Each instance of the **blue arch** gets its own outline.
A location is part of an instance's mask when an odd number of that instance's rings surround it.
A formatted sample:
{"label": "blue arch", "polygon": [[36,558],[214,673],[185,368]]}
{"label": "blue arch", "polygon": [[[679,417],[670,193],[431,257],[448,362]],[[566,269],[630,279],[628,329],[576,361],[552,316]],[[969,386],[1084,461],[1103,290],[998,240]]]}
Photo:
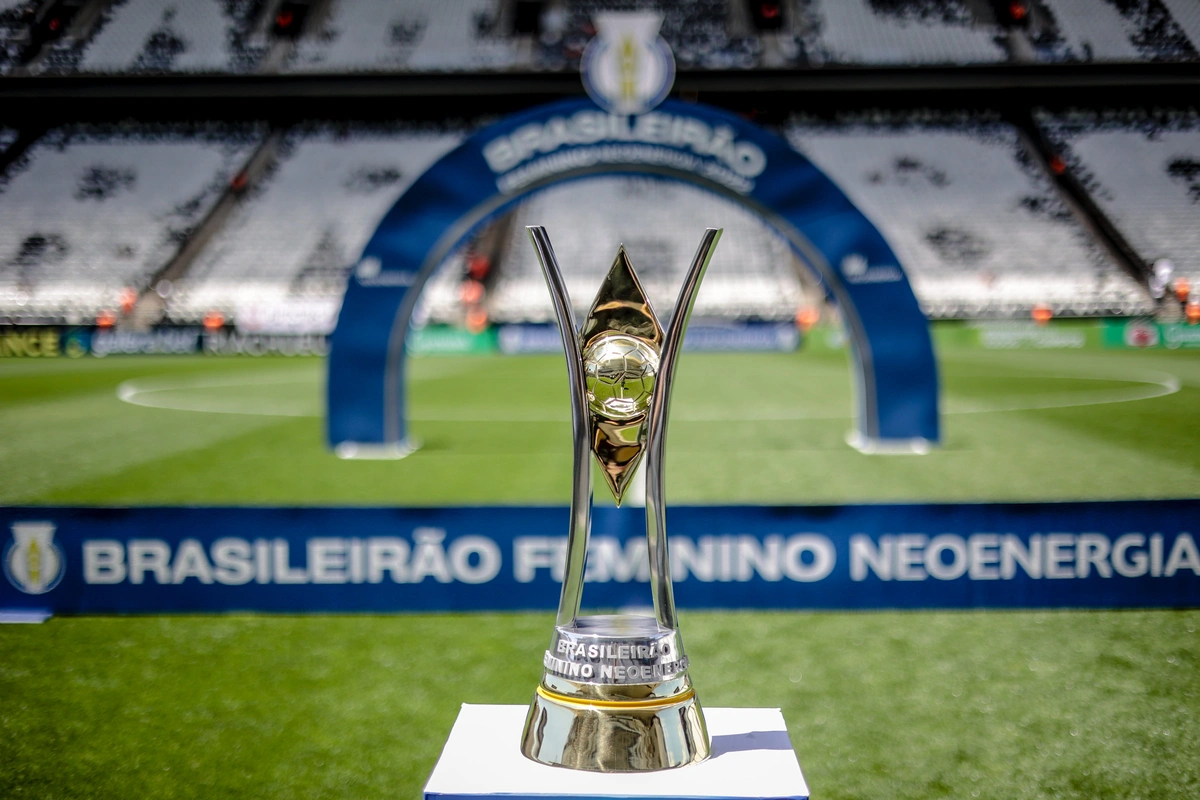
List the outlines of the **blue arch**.
{"label": "blue arch", "polygon": [[902,268],[881,234],[828,178],[778,136],[733,114],[702,105],[669,100],[652,112],[634,117],[610,115],[583,98],[531,108],[477,132],[432,166],[402,195],[377,228],[350,277],[329,353],[327,395],[327,437],[341,455],[402,452],[406,448],[405,343],[412,312],[422,288],[444,258],[475,229],[531,193],[558,183],[596,174],[647,174],[697,185],[752,208],[784,236],[820,278],[842,311],[852,343],[857,387],[857,444],[865,449],[922,450],[940,440],[937,371],[927,324]]}

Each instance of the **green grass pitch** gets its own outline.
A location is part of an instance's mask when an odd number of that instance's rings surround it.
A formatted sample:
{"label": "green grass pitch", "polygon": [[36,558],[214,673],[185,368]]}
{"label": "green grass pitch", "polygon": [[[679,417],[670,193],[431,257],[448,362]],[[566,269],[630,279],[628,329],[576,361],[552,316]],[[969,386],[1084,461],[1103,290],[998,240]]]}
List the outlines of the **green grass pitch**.
{"label": "green grass pitch", "polygon": [[[0,626],[0,797],[416,797],[462,703],[527,703],[552,623],[548,614],[462,616],[199,616],[55,619],[41,626]],[[1200,612],[1058,612],[940,613],[686,613],[682,622],[704,704],[780,706],[816,798],[1200,797]],[[565,373],[556,357],[427,357],[411,361],[411,416],[423,449],[400,462],[339,461],[323,449],[320,360],[113,357],[0,362],[0,502],[7,505],[566,503],[570,462]],[[795,503],[1187,497],[1200,495],[1200,352],[988,351],[941,348],[945,444],[925,457],[864,456],[845,445],[852,386],[843,354],[686,355],[681,361],[668,445],[667,486],[671,503]]]}

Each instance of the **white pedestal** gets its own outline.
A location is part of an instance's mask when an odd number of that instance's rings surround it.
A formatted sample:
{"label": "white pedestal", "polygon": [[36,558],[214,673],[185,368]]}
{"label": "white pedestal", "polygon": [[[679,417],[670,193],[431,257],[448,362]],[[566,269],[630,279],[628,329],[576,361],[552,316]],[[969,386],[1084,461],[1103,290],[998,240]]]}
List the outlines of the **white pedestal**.
{"label": "white pedestal", "polygon": [[712,742],[713,755],[703,763],[664,771],[641,773],[594,773],[547,766],[525,758],[518,748],[528,707],[464,704],[424,792],[424,800],[475,800],[486,797],[502,797],[506,800],[649,798],[685,800],[808,800],[808,790],[779,709],[757,708],[706,708],[704,712]]}

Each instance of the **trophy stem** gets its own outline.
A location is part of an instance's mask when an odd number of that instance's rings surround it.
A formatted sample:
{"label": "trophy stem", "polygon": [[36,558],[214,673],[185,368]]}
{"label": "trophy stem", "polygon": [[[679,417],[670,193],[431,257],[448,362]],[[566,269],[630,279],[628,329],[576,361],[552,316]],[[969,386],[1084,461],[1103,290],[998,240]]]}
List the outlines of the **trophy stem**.
{"label": "trophy stem", "polygon": [[664,479],[666,430],[676,359],[681,349],[689,318],[702,280],[722,231],[708,227],[681,286],[673,315],[667,331],[660,359],[657,390],[653,395],[649,409],[648,442],[645,459],[646,477],[646,519],[653,603],[658,624],[664,628],[678,630],[678,624],[673,595],[665,522],[665,492]]}
{"label": "trophy stem", "polygon": [[569,295],[557,260],[545,228],[541,226],[528,226],[527,230],[538,256],[551,296],[565,351],[571,399],[573,449],[573,470],[572,493],[565,569],[556,626],[571,627],[577,620],[581,603],[591,517],[592,488],[590,468],[590,435],[582,352]]}

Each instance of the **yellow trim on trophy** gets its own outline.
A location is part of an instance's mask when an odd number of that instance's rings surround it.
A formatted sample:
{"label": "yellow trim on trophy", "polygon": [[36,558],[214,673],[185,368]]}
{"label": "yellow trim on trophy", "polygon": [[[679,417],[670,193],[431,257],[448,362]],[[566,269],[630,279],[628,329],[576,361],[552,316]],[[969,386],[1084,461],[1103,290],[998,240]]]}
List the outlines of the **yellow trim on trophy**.
{"label": "yellow trim on trophy", "polygon": [[548,690],[539,684],[536,688],[536,693],[545,699],[555,703],[574,706],[609,708],[617,708],[630,710],[665,707],[682,703],[695,698],[695,690],[690,688],[679,694],[668,697],[654,698],[643,700],[613,700],[583,699],[572,697]]}

